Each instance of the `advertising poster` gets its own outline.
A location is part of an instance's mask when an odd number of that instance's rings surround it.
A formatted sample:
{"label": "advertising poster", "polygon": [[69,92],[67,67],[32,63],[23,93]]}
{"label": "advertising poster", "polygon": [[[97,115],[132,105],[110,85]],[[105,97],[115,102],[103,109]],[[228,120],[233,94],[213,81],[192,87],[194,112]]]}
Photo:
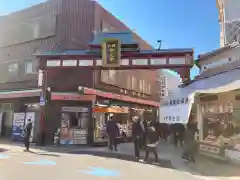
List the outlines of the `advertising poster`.
{"label": "advertising poster", "polygon": [[33,142],[34,129],[35,117],[35,112],[27,112],[26,115],[26,120],[25,124],[27,124],[27,120],[30,119],[31,119],[33,129],[32,127],[32,129],[31,133],[30,142]]}
{"label": "advertising poster", "polygon": [[12,132],[12,140],[15,141],[21,141],[22,139],[21,135],[24,129],[24,123],[25,113],[14,113],[13,119]]}

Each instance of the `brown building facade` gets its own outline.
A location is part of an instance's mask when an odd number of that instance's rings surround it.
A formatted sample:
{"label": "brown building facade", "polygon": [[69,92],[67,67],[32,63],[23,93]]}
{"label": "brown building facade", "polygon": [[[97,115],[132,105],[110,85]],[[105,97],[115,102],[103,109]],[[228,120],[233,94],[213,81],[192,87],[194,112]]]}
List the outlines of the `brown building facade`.
{"label": "brown building facade", "polygon": [[[109,32],[130,31],[126,26],[94,1],[86,0],[50,0],[45,3],[40,4],[12,14],[0,17],[0,24],[1,28],[0,37],[0,111],[4,122],[2,125],[4,131],[0,131],[0,136],[4,136],[8,137],[12,135],[14,113],[19,112],[35,112],[35,122],[34,139],[36,140],[39,133],[41,113],[39,106],[40,93],[41,91],[38,87],[38,72],[41,67],[41,61],[33,55],[39,52],[59,52],[65,50],[81,50],[88,49],[88,44],[93,41],[96,32]],[[73,92],[77,92],[79,86],[107,91],[126,96],[132,96],[136,99],[157,100],[156,95],[156,76],[157,74],[155,70],[106,70],[102,71],[89,68],[84,68],[80,71],[77,69],[61,69],[50,71],[47,78],[48,86],[52,87],[52,91]],[[65,111],[66,109],[61,109],[60,104],[56,103],[53,108],[52,114],[50,119],[46,120],[46,128],[44,133],[47,137],[49,142],[52,141],[52,136],[56,128],[60,126],[60,121],[54,121],[56,117],[61,118],[60,110]],[[79,100],[69,103],[63,100],[62,104],[66,106],[85,106],[84,108],[76,110],[84,111],[92,108],[92,104],[81,102]],[[151,49],[151,46],[141,39],[137,34],[133,33],[133,37],[140,49]],[[88,118],[92,117],[91,111]],[[92,100],[93,96],[87,96]]]}
{"label": "brown building facade", "polygon": [[[0,74],[0,90],[26,89],[37,88],[37,74],[39,63],[37,59],[31,55],[39,51],[49,51],[85,49],[87,48],[87,44],[93,40],[95,32],[104,31],[112,32],[121,31],[128,31],[130,29],[94,1],[86,0],[50,0],[46,2],[6,16],[0,17],[0,24],[2,28],[0,35]],[[87,70],[76,75],[80,77],[77,83],[81,83],[90,87],[94,86],[104,90],[112,91],[136,96],[141,92],[145,98],[152,99],[156,99],[156,84],[155,82],[157,74],[155,70],[116,71],[112,70],[98,71]],[[134,39],[138,42],[141,49],[151,49],[151,47],[134,32]],[[100,78],[99,84],[94,84],[93,77]],[[90,79],[83,78],[82,73]]]}

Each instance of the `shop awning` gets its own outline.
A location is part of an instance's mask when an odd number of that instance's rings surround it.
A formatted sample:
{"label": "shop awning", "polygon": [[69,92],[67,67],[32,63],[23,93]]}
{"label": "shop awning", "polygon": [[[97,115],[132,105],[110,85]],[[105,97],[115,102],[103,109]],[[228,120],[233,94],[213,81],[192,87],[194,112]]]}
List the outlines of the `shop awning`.
{"label": "shop awning", "polygon": [[0,99],[18,98],[27,97],[31,97],[40,96],[41,89],[26,89],[24,90],[10,90],[0,91]]}
{"label": "shop awning", "polygon": [[106,98],[110,99],[114,99],[123,101],[128,102],[139,104],[149,105],[150,106],[159,107],[159,102],[149,100],[139,99],[141,98],[136,98],[125,95],[123,95],[115,93],[105,92],[95,89],[83,87],[84,89],[84,94],[95,95]]}
{"label": "shop awning", "polygon": [[[183,123],[187,123],[186,117],[188,119],[196,93],[204,93],[209,94],[226,92],[238,89],[240,89],[240,69],[235,69],[230,71],[219,74],[211,77],[198,80],[187,86],[183,88],[177,88],[173,91],[172,95],[167,97],[161,101],[160,112],[160,122],[171,123],[177,123],[175,122]],[[176,116],[175,118],[172,118],[173,114],[172,112],[175,112]],[[174,120],[178,119],[178,121]],[[171,121],[168,120],[171,119]]]}

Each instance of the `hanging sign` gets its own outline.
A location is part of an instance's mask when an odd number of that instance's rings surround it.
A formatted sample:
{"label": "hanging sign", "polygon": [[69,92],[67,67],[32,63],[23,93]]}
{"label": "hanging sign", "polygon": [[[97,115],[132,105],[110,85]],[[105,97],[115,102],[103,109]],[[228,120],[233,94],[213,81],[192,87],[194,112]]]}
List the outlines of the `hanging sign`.
{"label": "hanging sign", "polygon": [[187,101],[187,102],[176,104],[172,104],[161,106],[160,105],[159,112],[159,122],[162,123],[173,124],[177,123],[186,124],[188,123],[188,121],[192,106],[193,103],[191,101]]}
{"label": "hanging sign", "polygon": [[105,39],[102,45],[102,57],[103,65],[106,66],[118,66],[120,65],[121,55],[121,44],[119,40],[117,39]]}

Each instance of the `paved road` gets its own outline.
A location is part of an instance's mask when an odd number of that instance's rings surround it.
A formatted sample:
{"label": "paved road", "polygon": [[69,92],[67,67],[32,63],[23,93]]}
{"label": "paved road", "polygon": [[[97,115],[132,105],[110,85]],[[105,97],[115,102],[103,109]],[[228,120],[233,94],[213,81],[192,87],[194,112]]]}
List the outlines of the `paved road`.
{"label": "paved road", "polygon": [[[7,152],[0,154],[0,180],[15,180],[20,178],[26,180],[35,180],[50,179],[67,180],[65,179],[76,180],[83,179],[90,180],[105,179],[103,180],[114,179],[123,179],[132,180],[130,179],[144,180],[149,179],[154,180],[158,180],[164,178],[170,180],[199,180],[199,177],[195,177],[189,174],[172,169],[170,165],[168,166],[171,168],[165,168],[157,166],[146,164],[139,163],[132,161],[123,160],[112,157],[110,158],[84,154],[37,154],[24,152],[20,153],[12,153]],[[200,178],[201,179],[207,179],[205,178]]]}

